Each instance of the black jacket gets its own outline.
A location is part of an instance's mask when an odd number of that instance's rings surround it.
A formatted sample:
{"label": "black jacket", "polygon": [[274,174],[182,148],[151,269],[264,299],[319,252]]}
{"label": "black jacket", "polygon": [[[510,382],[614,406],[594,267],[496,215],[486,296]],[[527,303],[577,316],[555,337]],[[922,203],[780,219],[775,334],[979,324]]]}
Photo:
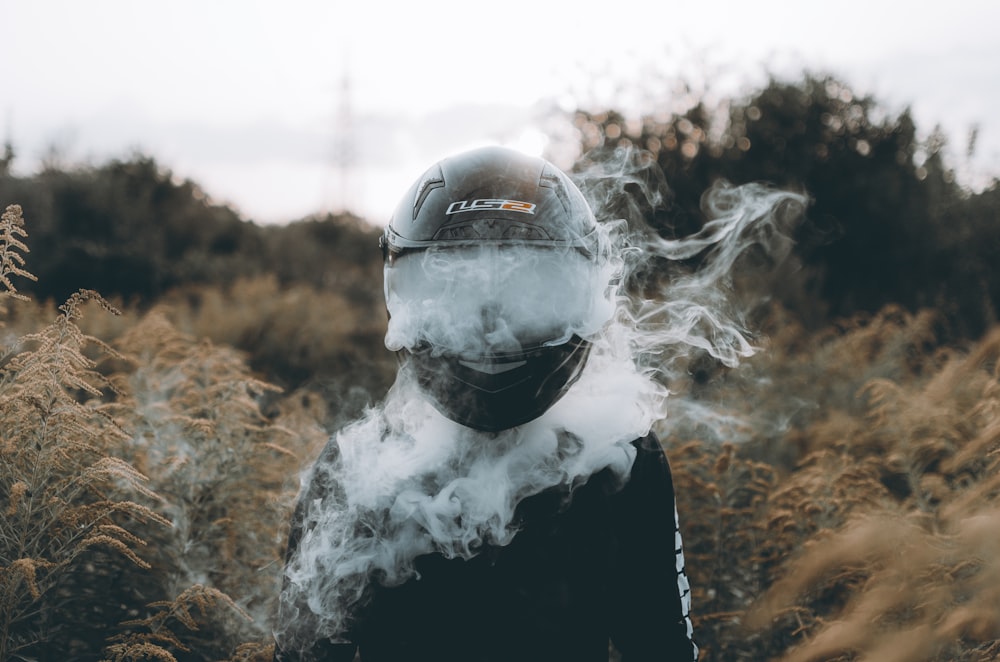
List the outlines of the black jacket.
{"label": "black jacket", "polygon": [[[357,612],[350,645],[317,642],[312,660],[351,662],[358,648],[363,662],[502,662],[608,662],[610,638],[627,662],[696,660],[697,656],[688,615],[689,595],[677,525],[673,486],[667,459],[653,435],[634,441],[637,453],[629,481],[622,488],[607,470],[596,474],[569,496],[565,491],[549,490],[524,500],[517,509],[518,533],[507,547],[487,547],[472,560],[450,559],[434,554],[416,559],[417,576],[397,588],[375,587],[370,601]],[[300,533],[294,521],[288,552],[293,552]],[[304,659],[277,651],[275,661]]]}

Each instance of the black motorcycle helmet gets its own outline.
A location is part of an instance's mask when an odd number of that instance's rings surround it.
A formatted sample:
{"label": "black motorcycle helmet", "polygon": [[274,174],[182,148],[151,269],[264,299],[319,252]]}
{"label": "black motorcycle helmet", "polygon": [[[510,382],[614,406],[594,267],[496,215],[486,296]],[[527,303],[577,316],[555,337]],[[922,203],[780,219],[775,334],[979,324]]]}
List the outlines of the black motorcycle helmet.
{"label": "black motorcycle helmet", "polygon": [[481,431],[499,431],[533,420],[550,408],[577,379],[591,349],[584,337],[603,322],[594,320],[595,297],[604,297],[607,283],[601,283],[599,226],[581,192],[564,173],[547,161],[504,148],[492,147],[469,151],[434,164],[405,194],[380,242],[383,251],[386,303],[390,318],[386,343],[415,374],[420,388],[442,414],[459,423]]}

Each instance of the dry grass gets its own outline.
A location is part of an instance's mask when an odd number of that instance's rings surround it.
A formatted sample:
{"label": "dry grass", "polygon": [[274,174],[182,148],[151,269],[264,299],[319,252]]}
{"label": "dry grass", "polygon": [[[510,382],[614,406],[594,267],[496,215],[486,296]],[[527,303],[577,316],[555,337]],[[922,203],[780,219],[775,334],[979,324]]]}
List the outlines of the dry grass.
{"label": "dry grass", "polygon": [[169,536],[159,537],[155,552],[158,563],[173,570],[173,578],[164,586],[167,594],[174,594],[191,584],[203,584],[237,597],[242,607],[259,617],[259,635],[267,631],[267,616],[280,568],[284,529],[300,463],[293,450],[299,442],[299,433],[265,418],[259,407],[259,396],[277,389],[251,375],[240,352],[180,333],[156,310],[120,339],[117,345],[137,363],[127,377],[133,436],[129,451],[135,464],[151,472],[153,486],[162,498],[161,513],[173,524]]}
{"label": "dry grass", "polygon": [[146,485],[147,478],[117,455],[127,436],[116,420],[116,403],[103,401],[110,384],[96,369],[96,363],[82,354],[85,345],[95,344],[111,353],[111,349],[82,333],[75,323],[82,303],[89,299],[107,305],[96,293],[81,291],[60,307],[60,315],[41,331],[22,337],[0,369],[0,492],[7,502],[0,520],[0,659],[28,654],[43,642],[57,640],[68,619],[56,620],[49,612],[57,603],[62,609],[83,608],[101,581],[92,566],[93,550],[107,551],[144,570],[150,566],[139,554],[146,542],[137,526],[169,524],[148,505],[158,498]]}
{"label": "dry grass", "polygon": [[[27,300],[25,296],[18,293],[16,287],[10,279],[12,277],[23,277],[32,280],[37,280],[35,276],[24,268],[26,258],[21,254],[29,252],[28,246],[22,240],[28,236],[24,226],[23,211],[19,205],[8,205],[0,217],[0,285],[5,296],[22,300]],[[0,314],[6,314],[6,308],[0,308]]]}
{"label": "dry grass", "polygon": [[[258,278],[238,281],[229,287],[195,287],[169,294],[162,301],[163,313],[181,330],[198,338],[209,338],[218,344],[242,349],[255,369],[280,377],[285,385],[341,386],[344,391],[360,387],[370,391],[370,399],[377,400],[395,377],[396,358],[384,350],[383,342],[386,326],[385,306],[352,301],[334,289],[321,290],[305,285],[280,286],[272,275]],[[331,408],[340,408],[336,402],[331,402]],[[356,412],[343,412],[350,417]]]}
{"label": "dry grass", "polygon": [[[24,224],[19,208],[10,207],[0,226],[0,320],[4,323],[0,386],[0,661],[56,654],[61,659],[268,660],[269,635],[290,506],[298,488],[298,473],[325,442],[330,425],[350,410],[349,392],[306,388],[283,394],[253,373],[285,351],[296,356],[296,370],[324,369],[347,382],[379,384],[393,362],[375,345],[384,324],[383,314],[313,290],[281,287],[267,279],[174,294],[152,312],[127,308],[120,316],[96,293],[80,292],[58,310],[17,297],[16,278],[28,278]],[[1000,655],[1000,567],[995,551],[1000,525],[1000,328],[968,347],[949,346],[937,314],[888,308],[876,315],[848,320],[817,333],[808,333],[780,310],[772,311],[758,340],[764,351],[738,369],[709,372],[709,381],[675,388],[692,404],[734,423],[713,437],[697,435],[696,425],[661,428],[674,471],[702,660],[924,660],[990,661]]]}
{"label": "dry grass", "polygon": [[[0,491],[0,661],[55,655],[62,659],[97,659],[102,648],[109,659],[188,659],[258,659],[268,647],[270,602],[275,597],[288,512],[297,487],[298,457],[318,446],[317,423],[304,420],[316,405],[308,396],[298,395],[294,404],[278,407],[287,427],[260,413],[260,395],[278,389],[252,376],[242,353],[183,335],[154,310],[125,330],[114,326],[116,347],[82,331],[78,323],[89,303],[118,312],[95,292],[81,291],[60,307],[55,319],[39,330],[14,336],[0,363]],[[29,310],[15,319],[19,328],[46,310],[18,297],[11,276],[31,276],[24,268],[23,219],[15,207],[3,216],[1,296]]]}
{"label": "dry grass", "polygon": [[809,337],[786,325],[786,332],[772,337],[771,346],[784,348],[756,359],[745,371],[725,376],[713,396],[721,402],[751,396],[756,417],[780,417],[791,399],[810,404],[783,428],[760,426],[765,432],[740,447],[669,440],[668,448],[675,470],[698,618],[696,629],[703,641],[703,660],[770,659],[798,662],[810,660],[993,660],[1000,645],[1000,566],[993,551],[1000,529],[1000,457],[1000,328],[965,349],[941,347],[936,341],[937,323],[933,314],[909,315],[891,307],[876,317],[851,321],[836,330]]}
{"label": "dry grass", "polygon": [[223,606],[238,613],[248,621],[252,621],[251,617],[236,605],[229,596],[217,590],[196,583],[171,600],[157,601],[148,606],[155,610],[147,616],[121,623],[132,630],[111,638],[112,643],[105,650],[105,662],[130,662],[136,660],[161,660],[165,662],[176,662],[176,658],[170,651],[192,652],[190,648],[175,631],[181,626],[188,632],[199,632],[199,623]]}
{"label": "dry grass", "polygon": [[[830,659],[836,655],[852,655],[865,660],[916,660],[993,659],[977,656],[979,647],[991,647],[1000,635],[1000,565],[993,550],[1000,530],[1000,505],[997,501],[1000,437],[1000,328],[965,353],[952,353],[939,371],[908,387],[886,379],[872,381],[864,388],[868,396],[867,426],[842,439],[842,466],[863,467],[876,482],[853,488],[835,498],[845,522],[823,527],[791,554],[753,615],[755,624],[764,625],[792,611],[807,610],[815,621],[805,642],[781,658],[790,661]],[[840,601],[816,602],[815,596],[825,591],[842,593]],[[810,489],[792,501],[804,502],[816,492]],[[803,474],[797,473],[789,482],[797,482]]]}

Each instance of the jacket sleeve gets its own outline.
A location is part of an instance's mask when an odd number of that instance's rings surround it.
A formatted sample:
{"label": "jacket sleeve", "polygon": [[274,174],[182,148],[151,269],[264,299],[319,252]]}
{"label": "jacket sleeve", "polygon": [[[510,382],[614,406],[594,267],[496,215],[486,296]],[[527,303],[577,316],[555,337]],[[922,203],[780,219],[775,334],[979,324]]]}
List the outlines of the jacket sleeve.
{"label": "jacket sleeve", "polygon": [[[352,662],[355,658],[356,644],[334,643],[326,639],[318,639],[308,651],[282,650],[280,638],[276,638],[273,662]],[[322,476],[311,472],[308,482],[300,494],[293,514],[285,556],[286,565],[295,553],[303,534],[305,515],[305,504],[314,500],[327,498],[335,488],[325,482]],[[285,605],[284,594],[279,602],[278,625],[281,630],[302,630],[302,623],[288,622],[292,618],[289,614],[298,613],[303,609],[308,609],[308,605]],[[331,462],[338,452],[335,443],[331,439],[316,462]],[[289,579],[284,575],[282,586],[283,595]],[[299,632],[303,637],[307,633]]]}
{"label": "jacket sleeve", "polygon": [[612,640],[622,655],[623,662],[668,661],[690,662],[698,658],[698,649],[693,639],[693,629],[690,617],[691,595],[686,573],[671,473],[667,459],[656,437],[652,434],[635,442],[637,454],[629,481],[617,496],[615,527],[615,565],[619,574],[613,588]]}

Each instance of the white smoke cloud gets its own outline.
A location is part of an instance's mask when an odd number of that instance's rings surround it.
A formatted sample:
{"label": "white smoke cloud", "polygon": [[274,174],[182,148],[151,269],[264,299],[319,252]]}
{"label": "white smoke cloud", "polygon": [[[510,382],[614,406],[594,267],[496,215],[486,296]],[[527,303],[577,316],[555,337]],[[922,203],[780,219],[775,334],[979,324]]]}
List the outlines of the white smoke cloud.
{"label": "white smoke cloud", "polygon": [[426,343],[442,354],[478,356],[516,351],[528,346],[563,344],[573,335],[588,337],[596,335],[611,317],[615,306],[609,283],[621,266],[614,246],[618,224],[611,223],[601,225],[590,239],[594,255],[588,257],[574,247],[540,247],[527,240],[519,244],[481,244],[476,246],[432,248],[400,256],[386,272],[385,293],[390,318],[385,343],[390,350],[412,349]]}
{"label": "white smoke cloud", "polygon": [[[524,498],[556,486],[574,488],[605,468],[625,482],[636,454],[631,443],[671,413],[667,399],[673,384],[684,378],[685,358],[701,352],[728,366],[753,353],[731,285],[742,258],[752,246],[779,261],[788,253],[790,225],[806,201],[800,196],[755,186],[715,188],[706,195],[707,224],[697,235],[681,240],[661,240],[635,217],[621,223],[622,202],[638,199],[624,191],[638,191],[643,205],[660,204],[663,182],[653,162],[632,152],[618,152],[580,173],[577,180],[598,217],[613,219],[601,227],[597,262],[570,259],[557,265],[529,249],[507,252],[476,252],[454,261],[431,253],[410,263],[430,276],[434,286],[411,308],[394,296],[417,281],[407,279],[386,288],[392,317],[386,343],[392,350],[432,340],[455,352],[502,351],[551,328],[533,326],[539,306],[550,312],[545,322],[562,319],[557,341],[576,333],[592,341],[591,353],[578,382],[539,419],[497,433],[477,432],[446,419],[423,397],[407,364],[381,406],[337,433],[307,480],[326,489],[323,498],[307,491],[302,502],[304,532],[295,555],[288,561],[277,638],[284,650],[307,650],[317,638],[340,638],[373,579],[391,587],[414,575],[414,559],[434,551],[448,557],[471,558],[486,545],[506,545],[517,533],[514,510]],[[537,289],[538,277],[550,287],[527,305],[506,299],[490,302],[495,314],[486,327],[479,312],[484,294],[498,291],[500,282],[523,297]],[[593,287],[585,298],[562,286],[569,278]],[[697,256],[698,268],[677,268]],[[499,328],[509,333],[488,337]],[[670,274],[655,271],[662,264]]]}
{"label": "white smoke cloud", "polygon": [[706,362],[732,368],[758,351],[747,319],[769,302],[779,279],[794,269],[792,233],[803,219],[808,197],[757,183],[735,186],[721,180],[703,194],[701,205],[706,222],[697,233],[674,241],[660,237],[644,220],[655,211],[668,209],[669,188],[661,170],[650,153],[632,149],[620,149],[584,160],[576,179],[598,217],[621,216],[628,220],[631,233],[624,252],[626,264],[618,302],[616,323],[606,329],[605,337],[621,353],[628,355],[645,375],[669,387],[673,396],[656,429],[662,435],[676,431],[695,432],[703,439],[736,441],[745,440],[760,425],[719,404],[677,395],[690,389],[694,364]]}

